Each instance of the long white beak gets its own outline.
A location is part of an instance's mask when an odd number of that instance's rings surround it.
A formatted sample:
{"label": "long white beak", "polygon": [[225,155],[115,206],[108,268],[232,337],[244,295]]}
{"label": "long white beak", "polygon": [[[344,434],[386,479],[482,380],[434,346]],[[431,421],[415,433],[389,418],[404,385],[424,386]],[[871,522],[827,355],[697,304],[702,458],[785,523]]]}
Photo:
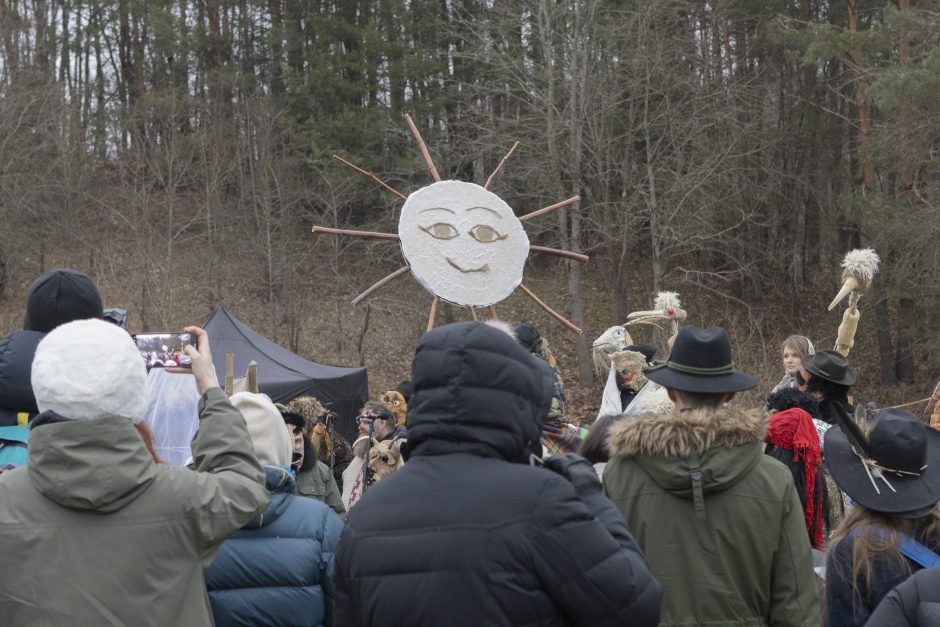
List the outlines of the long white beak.
{"label": "long white beak", "polygon": [[853,291],[857,289],[859,285],[858,281],[853,277],[848,277],[845,281],[842,287],[834,299],[828,307],[828,311],[831,311]]}
{"label": "long white beak", "polygon": [[628,314],[627,319],[630,320],[647,317],[654,316],[663,316],[662,311],[658,310],[654,310],[650,311],[639,311]]}

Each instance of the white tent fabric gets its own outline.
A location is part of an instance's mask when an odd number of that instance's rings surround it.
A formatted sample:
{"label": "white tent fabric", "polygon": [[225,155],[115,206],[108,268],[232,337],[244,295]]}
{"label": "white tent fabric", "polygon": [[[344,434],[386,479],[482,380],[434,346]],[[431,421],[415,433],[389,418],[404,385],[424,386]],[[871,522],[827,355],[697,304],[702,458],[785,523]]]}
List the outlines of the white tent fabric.
{"label": "white tent fabric", "polygon": [[184,465],[191,454],[191,441],[198,429],[198,403],[199,397],[193,377],[187,374],[169,374],[161,368],[152,368],[148,376],[148,390],[146,410],[144,419],[148,424],[153,434],[154,448],[159,456],[168,464],[179,467]]}

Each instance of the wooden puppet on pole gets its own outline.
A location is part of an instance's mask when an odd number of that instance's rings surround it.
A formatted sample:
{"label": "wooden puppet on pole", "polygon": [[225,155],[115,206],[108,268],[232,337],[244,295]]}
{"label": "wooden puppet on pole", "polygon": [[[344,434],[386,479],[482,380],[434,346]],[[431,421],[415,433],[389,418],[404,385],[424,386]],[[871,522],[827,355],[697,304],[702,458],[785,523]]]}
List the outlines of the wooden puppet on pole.
{"label": "wooden puppet on pole", "polygon": [[844,269],[842,275],[843,286],[827,309],[831,311],[848,296],[848,306],[844,313],[842,322],[839,327],[836,343],[833,349],[847,357],[854,344],[854,339],[860,318],[860,314],[857,305],[861,297],[871,286],[873,278],[878,270],[880,258],[872,248],[853,250],[846,254],[841,265]]}
{"label": "wooden puppet on pole", "polygon": [[530,252],[541,252],[584,263],[588,262],[588,256],[575,252],[531,245],[522,223],[579,201],[580,197],[576,196],[519,217],[505,201],[487,188],[518,144],[514,145],[482,186],[455,180],[442,180],[423,140],[411,117],[406,114],[405,119],[435,182],[406,196],[368,172],[338,157],[340,161],[357,172],[377,182],[381,187],[405,201],[401,211],[397,234],[360,231],[314,226],[312,232],[386,240],[399,242],[406,265],[375,283],[351,302],[355,305],[395,279],[409,272],[433,296],[427,328],[433,328],[439,302],[443,300],[469,308],[476,319],[475,307],[485,309],[491,318],[496,318],[495,306],[518,288],[551,316],[574,333],[581,334],[580,329],[546,304],[523,283],[523,268]]}

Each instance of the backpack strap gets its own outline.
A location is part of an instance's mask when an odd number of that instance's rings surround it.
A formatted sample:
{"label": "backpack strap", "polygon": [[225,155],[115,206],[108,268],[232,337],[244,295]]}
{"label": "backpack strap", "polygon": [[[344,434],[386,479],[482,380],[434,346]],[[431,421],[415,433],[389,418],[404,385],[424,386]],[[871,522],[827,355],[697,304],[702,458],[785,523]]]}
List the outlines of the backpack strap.
{"label": "backpack strap", "polygon": [[922,544],[905,534],[900,534],[899,539],[898,550],[907,557],[924,568],[930,568],[936,566],[940,566],[940,556]]}

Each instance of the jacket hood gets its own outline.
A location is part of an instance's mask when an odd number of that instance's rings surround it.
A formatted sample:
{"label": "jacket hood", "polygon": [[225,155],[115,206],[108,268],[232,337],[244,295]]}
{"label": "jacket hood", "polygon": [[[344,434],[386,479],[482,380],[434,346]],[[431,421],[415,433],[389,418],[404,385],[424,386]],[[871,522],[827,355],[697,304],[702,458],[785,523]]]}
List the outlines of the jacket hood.
{"label": "jacket hood", "polygon": [[762,454],[760,446],[766,430],[766,422],[758,410],[745,411],[726,407],[716,409],[700,409],[627,417],[613,427],[607,441],[612,455],[633,458],[653,479],[663,489],[683,498],[692,498],[692,483],[689,478],[696,472],[701,472],[702,486],[705,492],[720,492],[730,487],[750,472],[759,461]]}
{"label": "jacket hood", "polygon": [[0,340],[0,407],[19,412],[39,413],[31,384],[31,368],[36,349],[45,334],[34,331],[16,331]]}
{"label": "jacket hood", "polygon": [[256,529],[273,524],[286,510],[290,504],[291,496],[296,493],[296,482],[294,476],[287,468],[274,465],[262,465],[265,472],[265,487],[272,495],[271,501],[264,511],[246,524],[242,529]]}
{"label": "jacket hood", "polygon": [[525,350],[507,333],[479,322],[468,322],[439,327],[423,336],[417,346],[412,367],[414,393],[409,402],[408,423],[408,456],[431,455],[462,452],[503,458],[510,461],[523,461],[539,439],[543,422],[549,410],[553,391],[553,376],[549,366]]}
{"label": "jacket hood", "polygon": [[44,412],[34,420],[28,444],[30,458],[27,466],[30,477],[37,489],[47,498],[66,508],[109,513],[121,509],[143,493],[156,476],[156,465],[132,422],[126,418],[108,417],[92,421],[73,421],[61,418],[52,412]]}

